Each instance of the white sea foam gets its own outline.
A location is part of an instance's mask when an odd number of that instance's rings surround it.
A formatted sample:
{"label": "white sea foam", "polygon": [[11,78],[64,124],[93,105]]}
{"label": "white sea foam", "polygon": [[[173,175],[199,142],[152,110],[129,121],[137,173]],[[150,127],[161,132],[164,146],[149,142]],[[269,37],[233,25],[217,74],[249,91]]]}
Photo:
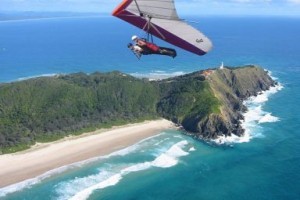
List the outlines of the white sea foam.
{"label": "white sea foam", "polygon": [[279,118],[271,115],[271,113],[269,113],[267,114],[260,119],[259,122],[260,123],[270,123],[279,121]]}
{"label": "white sea foam", "polygon": [[[133,152],[138,149],[139,145],[142,141],[136,144],[120,150],[105,156],[96,157],[83,161],[78,162],[68,165],[57,168],[49,171],[41,175],[34,178],[30,179],[14,184],[4,187],[0,189],[0,197],[4,197],[8,194],[23,190],[31,187],[34,185],[38,184],[42,181],[54,175],[59,174],[71,169],[80,167],[86,164],[94,162],[101,159],[106,159],[115,156],[124,156]],[[148,139],[151,139],[153,137],[142,140],[145,141]]]}
{"label": "white sea foam", "polygon": [[174,138],[178,138],[182,139],[183,138],[182,135],[175,135]]}
{"label": "white sea foam", "polygon": [[133,73],[130,75],[140,78],[149,78],[151,80],[157,80],[164,79],[172,77],[179,76],[185,74],[186,74],[186,72],[180,71],[173,72],[169,72],[157,70],[158,71],[154,71],[147,73]]}
{"label": "white sea foam", "polygon": [[109,172],[110,170],[110,168],[106,168],[108,169],[102,171],[97,174],[95,174],[80,178],[77,177],[72,180],[68,181],[61,182],[55,186],[55,190],[58,196],[59,196],[58,200],[61,200],[68,199],[73,196],[75,196],[73,195],[79,192],[77,191],[82,191],[92,186],[104,181],[113,175],[113,174]]}
{"label": "white sea foam", "polygon": [[268,101],[268,95],[264,94],[266,95],[260,94],[262,95],[258,95],[255,97],[250,97],[251,101],[254,103],[263,103],[267,101]]}
{"label": "white sea foam", "polygon": [[[166,141],[170,139],[171,138],[166,138],[164,139],[163,139],[154,144],[154,146],[158,146],[165,142]],[[175,136],[174,135],[174,137],[175,137]]]}
{"label": "white sea foam", "polygon": [[93,162],[101,158],[101,157],[97,158],[93,158],[83,161],[60,167],[49,171],[41,175],[34,178],[30,179],[14,184],[1,188],[0,189],[0,197],[3,197],[7,195],[8,194],[12,193],[26,189],[30,188],[34,185],[38,184],[44,180],[55,175],[62,173],[68,170],[80,167],[83,165]]}
{"label": "white sea foam", "polygon": [[168,150],[164,153],[162,154],[158,157],[152,162],[152,166],[164,168],[172,167],[178,163],[178,158],[182,156],[188,155],[189,154],[182,149],[186,144],[187,146],[188,142],[184,140],[174,145]]}
{"label": "white sea foam", "polygon": [[41,181],[54,175],[57,174],[61,173],[73,167],[74,167],[75,164],[71,166],[64,166],[47,172],[35,178],[30,179],[14,184],[4,187],[0,189],[0,197],[3,197],[7,195],[8,194],[28,188],[29,188],[33,185],[40,183]]}
{"label": "white sea foam", "polygon": [[30,188],[34,185],[38,184],[42,181],[54,175],[62,173],[68,170],[80,167],[86,164],[91,163],[97,161],[101,159],[106,159],[115,156],[124,156],[140,149],[141,148],[141,144],[147,141],[159,136],[165,132],[162,132],[162,133],[145,139],[133,145],[128,147],[112,153],[105,156],[101,156],[74,163],[69,165],[63,166],[49,171],[41,175],[34,178],[30,179],[14,184],[1,188],[0,189],[0,197],[3,197],[9,194],[26,189]]}
{"label": "white sea foam", "polygon": [[214,140],[212,141],[218,144],[223,144],[240,143],[249,142],[251,138],[251,136],[247,133],[245,133],[243,137],[240,137],[233,134],[231,136],[227,136],[227,137],[223,135],[224,136],[221,136]]}
{"label": "white sea foam", "polygon": [[136,144],[123,149],[117,151],[112,153],[105,156],[98,157],[98,159],[102,159],[109,158],[115,156],[124,156],[133,152],[138,149],[140,142]]}
{"label": "white sea foam", "polygon": [[265,70],[272,79],[276,81],[277,79],[278,81],[278,78],[273,76],[273,73],[271,71]]}
{"label": "white sea foam", "polygon": [[51,77],[59,75],[60,74],[51,73],[49,74],[44,74],[32,76],[25,77],[19,78],[16,80],[19,81],[28,80],[29,79],[41,77]]}
{"label": "white sea foam", "polygon": [[[152,167],[166,168],[174,166],[178,163],[178,159],[182,156],[188,155],[189,154],[182,149],[189,143],[185,140],[175,144],[171,147],[160,154],[152,161],[148,162],[134,164],[128,167],[126,167],[120,170],[119,167],[112,166],[106,165],[105,168],[101,169],[99,173],[88,176],[87,177],[77,178],[60,183],[55,186],[55,190],[60,200],[67,199],[85,199],[89,197],[94,190],[105,188],[116,184],[127,174],[135,172],[140,171],[146,170]],[[106,159],[113,156],[124,156],[128,154],[139,150],[146,145],[148,141],[152,142],[150,141],[159,135],[149,138],[145,139],[138,143],[134,145],[129,147],[113,153],[106,156],[97,157],[84,161],[61,167],[50,171],[42,175],[35,178],[31,179],[0,189],[0,197],[3,197],[10,193],[12,193],[26,189],[31,188],[33,185],[38,184],[42,181],[56,174],[59,174],[65,171],[70,169],[79,167],[85,164],[96,161],[100,159]],[[153,140],[152,143],[157,141]],[[116,173],[117,170],[120,173]],[[168,140],[169,138],[164,139]]]}
{"label": "white sea foam", "polygon": [[75,195],[72,197],[68,199],[71,200],[81,200],[86,199],[91,195],[93,191],[97,189],[102,189],[111,186],[116,185],[122,178],[121,174],[116,174],[101,182],[85,189],[79,192]]}
{"label": "white sea foam", "polygon": [[251,97],[248,100],[244,101],[244,105],[248,108],[248,111],[244,113],[244,119],[241,124],[242,128],[246,131],[242,137],[237,136],[233,134],[230,136],[221,136],[214,140],[212,141],[218,144],[222,144],[241,143],[249,142],[252,138],[263,137],[263,136],[260,130],[262,128],[258,125],[264,123],[270,123],[279,121],[279,118],[275,116],[272,116],[272,114],[263,110],[262,108],[265,102],[267,102],[270,96],[274,94],[283,89],[283,86],[280,84],[270,88],[269,90],[261,92],[259,95]]}
{"label": "white sea foam", "polygon": [[196,151],[195,147],[190,147],[189,152],[191,152]]}
{"label": "white sea foam", "polygon": [[132,172],[135,172],[145,170],[151,167],[151,162],[146,162],[142,163],[139,163],[123,169],[121,170],[121,174],[124,175],[128,174]]}
{"label": "white sea foam", "polygon": [[[59,199],[83,200],[88,198],[95,190],[104,188],[115,185],[126,175],[130,173],[147,170],[152,167],[167,168],[174,166],[177,164],[180,157],[188,155],[189,154],[182,149],[189,143],[185,140],[175,144],[166,151],[158,156],[157,158],[150,162],[146,162],[134,164],[128,167],[121,169],[119,173],[114,174],[104,180],[102,179],[104,175],[94,175],[76,180],[84,189],[80,190],[77,189],[75,190],[71,188],[74,187],[74,180],[65,185],[66,187],[60,188],[60,191],[77,191],[77,193],[73,193],[73,196],[70,195],[70,193],[64,193]],[[98,183],[95,183],[94,180],[102,180]],[[107,172],[107,174],[111,174],[113,172]],[[89,186],[86,186],[87,181]]]}

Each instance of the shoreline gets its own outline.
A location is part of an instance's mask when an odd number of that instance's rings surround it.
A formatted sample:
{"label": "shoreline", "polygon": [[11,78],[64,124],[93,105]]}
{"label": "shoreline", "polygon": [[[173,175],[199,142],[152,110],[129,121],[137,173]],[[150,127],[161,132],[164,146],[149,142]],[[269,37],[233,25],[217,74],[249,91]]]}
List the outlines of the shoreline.
{"label": "shoreline", "polygon": [[14,18],[10,18],[2,20],[0,20],[0,23],[17,22],[35,21],[42,20],[50,20],[57,19],[80,18],[96,18],[101,17],[99,18],[105,17],[109,17],[106,15],[100,15],[100,16],[96,13],[91,13],[91,15],[87,14],[79,15],[72,15],[66,16],[68,15],[62,16],[46,16],[26,17]]}
{"label": "shoreline", "polygon": [[[253,138],[260,137],[261,137],[261,135],[257,135],[252,133],[253,131],[251,127],[253,127],[253,122],[255,125],[255,127],[261,125],[259,124],[276,122],[280,120],[277,116],[272,116],[272,113],[265,111],[261,108],[262,105],[268,101],[270,96],[275,94],[280,91],[284,88],[281,84],[282,83],[278,83],[277,85],[271,87],[267,90],[261,92],[255,96],[251,96],[247,99],[243,101],[243,104],[247,107],[247,111],[243,113],[244,119],[240,120],[241,124],[242,127],[245,131],[243,136],[238,136],[233,134],[230,136],[221,136],[216,139],[211,140],[215,143],[220,145],[224,144],[245,143],[250,142]],[[274,79],[274,77],[271,78]]]}
{"label": "shoreline", "polygon": [[78,136],[70,136],[55,142],[38,144],[27,150],[11,154],[0,155],[0,188],[24,181],[25,180],[36,177],[54,169],[74,163],[97,157],[106,155],[134,144],[143,139],[159,134],[160,131],[171,129],[176,129],[175,125],[171,122],[162,118],[161,120],[146,121],[141,123],[130,124],[122,126],[114,127],[110,129],[101,129]]}

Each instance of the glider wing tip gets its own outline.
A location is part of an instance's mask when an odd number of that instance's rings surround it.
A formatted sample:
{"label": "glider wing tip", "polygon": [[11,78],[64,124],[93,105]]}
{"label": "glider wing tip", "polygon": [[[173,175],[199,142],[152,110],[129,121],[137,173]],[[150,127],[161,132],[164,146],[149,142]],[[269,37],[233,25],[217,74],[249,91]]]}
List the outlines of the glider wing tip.
{"label": "glider wing tip", "polygon": [[113,10],[112,15],[114,16],[118,16],[118,14],[126,8],[132,1],[133,0],[124,0]]}

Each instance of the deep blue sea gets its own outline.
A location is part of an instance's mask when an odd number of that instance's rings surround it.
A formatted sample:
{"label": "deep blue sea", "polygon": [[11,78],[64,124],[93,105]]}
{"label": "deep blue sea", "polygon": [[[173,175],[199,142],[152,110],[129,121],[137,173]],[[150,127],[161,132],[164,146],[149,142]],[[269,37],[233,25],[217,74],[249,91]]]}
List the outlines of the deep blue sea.
{"label": "deep blue sea", "polygon": [[[86,72],[119,70],[136,76],[163,77],[181,74],[211,67],[219,67],[223,61],[225,66],[236,66],[248,64],[257,64],[270,71],[281,85],[244,103],[250,108],[245,115],[246,119],[243,124],[246,129],[246,136],[240,139],[232,138],[236,142],[219,145],[196,141],[178,131],[165,131],[154,137],[146,139],[132,146],[112,154],[57,169],[33,179],[14,185],[0,189],[0,199],[14,200],[54,199],[153,200],[245,200],[275,200],[279,199],[288,200],[300,199],[300,59],[300,18],[260,17],[187,17],[187,19],[199,23],[190,23],[210,37],[214,44],[213,50],[207,55],[200,57],[176,48],[178,55],[176,59],[160,56],[144,56],[140,61],[125,47],[133,34],[144,35],[141,31],[120,20],[110,17],[96,17],[92,18],[65,18],[0,22],[0,82],[8,82],[36,76],[68,73],[81,71]],[[157,38],[156,43],[162,46],[172,47]]]}

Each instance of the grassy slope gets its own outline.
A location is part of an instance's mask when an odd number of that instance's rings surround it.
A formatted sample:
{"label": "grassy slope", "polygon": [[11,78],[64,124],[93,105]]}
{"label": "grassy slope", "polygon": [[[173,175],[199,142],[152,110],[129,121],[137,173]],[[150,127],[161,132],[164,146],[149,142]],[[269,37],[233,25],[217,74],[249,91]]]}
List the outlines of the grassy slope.
{"label": "grassy slope", "polygon": [[171,120],[176,123],[183,125],[186,130],[191,131],[196,131],[192,124],[196,121],[205,117],[213,113],[219,113],[219,101],[214,95],[209,83],[199,71],[195,73],[183,76],[165,80],[160,84],[165,92],[162,94],[162,98],[158,105],[158,112],[164,117]]}

